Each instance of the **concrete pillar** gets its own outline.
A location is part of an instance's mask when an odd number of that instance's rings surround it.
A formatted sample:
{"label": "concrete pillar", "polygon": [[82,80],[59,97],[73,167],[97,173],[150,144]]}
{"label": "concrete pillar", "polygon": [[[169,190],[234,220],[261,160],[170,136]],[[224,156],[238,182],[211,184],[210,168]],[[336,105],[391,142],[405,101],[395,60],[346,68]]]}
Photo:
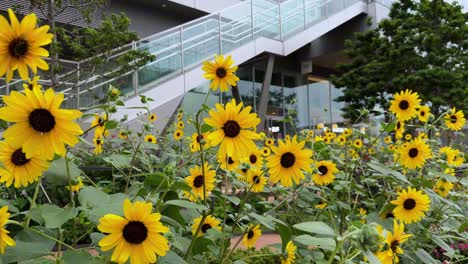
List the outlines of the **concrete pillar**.
{"label": "concrete pillar", "polygon": [[269,54],[268,59],[267,65],[264,77],[257,113],[261,121],[257,127],[257,132],[265,132],[265,122],[268,102],[269,100],[269,93],[271,82],[273,70],[275,56],[273,54]]}

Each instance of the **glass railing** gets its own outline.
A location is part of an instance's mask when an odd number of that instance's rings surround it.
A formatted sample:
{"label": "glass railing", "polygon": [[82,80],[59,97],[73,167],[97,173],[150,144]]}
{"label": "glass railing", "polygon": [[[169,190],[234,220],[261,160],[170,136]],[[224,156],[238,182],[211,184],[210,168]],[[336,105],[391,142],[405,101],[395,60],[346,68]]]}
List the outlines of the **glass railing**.
{"label": "glass railing", "polygon": [[[133,43],[121,47],[111,52],[111,56],[106,55],[106,62],[101,65],[93,72],[87,71],[93,58],[78,63],[78,70],[62,79],[56,90],[64,92],[66,96],[65,107],[84,109],[102,103],[110,84],[120,88],[123,94],[129,96],[136,95],[184,72],[198,66],[204,61],[212,58],[214,54],[226,54],[243,45],[260,37],[283,40],[354,4],[363,0],[248,0],[228,8],[154,35],[145,38]],[[117,61],[130,50],[136,49],[147,51],[155,56],[155,60],[138,69],[122,74],[116,69]],[[8,87],[20,87],[22,82],[11,82]],[[0,90],[2,85],[0,80]]]}

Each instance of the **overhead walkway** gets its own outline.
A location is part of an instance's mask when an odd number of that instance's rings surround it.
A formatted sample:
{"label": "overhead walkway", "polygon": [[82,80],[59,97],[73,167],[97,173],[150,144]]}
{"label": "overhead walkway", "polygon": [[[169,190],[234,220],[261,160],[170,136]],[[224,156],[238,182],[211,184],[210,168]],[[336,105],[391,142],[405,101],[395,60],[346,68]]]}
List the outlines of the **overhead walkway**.
{"label": "overhead walkway", "polygon": [[[148,105],[153,109],[182,95],[207,81],[202,77],[201,62],[212,59],[214,54],[231,54],[236,64],[240,64],[264,52],[285,56],[300,48],[362,13],[367,13],[367,0],[285,0],[281,1],[265,0],[248,0],[220,11],[119,48],[107,61],[102,68],[104,73],[95,76],[85,71],[86,61],[79,63],[78,69],[64,77],[65,81],[56,89],[66,93],[66,107],[84,109],[100,104],[106,93],[110,84],[120,88],[127,97],[126,106],[141,106],[139,94],[154,98]],[[140,68],[115,76],[116,61],[129,52],[136,49],[145,50],[156,56],[155,60]],[[128,114],[128,120],[136,119],[139,109],[122,109],[113,117],[118,118]],[[19,85],[19,81],[10,85]]]}

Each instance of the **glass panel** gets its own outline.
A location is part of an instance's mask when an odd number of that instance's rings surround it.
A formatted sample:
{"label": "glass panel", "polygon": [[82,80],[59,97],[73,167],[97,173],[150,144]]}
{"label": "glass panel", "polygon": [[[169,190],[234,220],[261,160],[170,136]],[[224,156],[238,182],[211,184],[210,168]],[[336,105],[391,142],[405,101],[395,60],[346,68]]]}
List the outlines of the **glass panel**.
{"label": "glass panel", "polygon": [[309,100],[309,108],[311,123],[315,128],[317,124],[322,123],[326,125],[330,123],[330,117],[329,104],[330,106],[329,97],[329,82],[314,82],[309,84],[309,94],[308,92]]}
{"label": "glass panel", "polygon": [[237,83],[241,98],[244,105],[245,106],[250,106],[252,107],[252,111],[254,111],[254,92],[252,78],[252,67],[250,66],[245,66],[240,68],[237,72],[237,76],[241,79]]}
{"label": "glass panel", "polygon": [[254,38],[261,36],[267,37],[275,39],[280,39],[279,11],[279,5],[273,1],[263,0],[252,0],[253,5],[254,21]]}
{"label": "glass panel", "polygon": [[218,14],[214,14],[202,18],[192,23],[187,24],[183,26],[183,30],[184,66],[186,69],[194,66],[202,61],[213,57],[214,54],[220,54],[220,49],[219,44],[220,40],[219,35],[219,26]]}
{"label": "glass panel", "polygon": [[344,8],[345,0],[331,0],[327,2],[327,16],[330,16],[340,11]]}
{"label": "glass panel", "polygon": [[245,2],[241,4],[236,5],[229,9],[221,12],[221,25],[222,53],[226,54],[230,51],[252,40],[252,25],[251,6],[250,2]]}
{"label": "glass panel", "polygon": [[305,17],[306,21],[306,25],[312,24],[325,18],[326,16],[326,0],[306,0]]}
{"label": "glass panel", "polygon": [[281,4],[281,11],[282,37],[283,39],[287,36],[299,30],[304,30],[304,0],[289,0]]}

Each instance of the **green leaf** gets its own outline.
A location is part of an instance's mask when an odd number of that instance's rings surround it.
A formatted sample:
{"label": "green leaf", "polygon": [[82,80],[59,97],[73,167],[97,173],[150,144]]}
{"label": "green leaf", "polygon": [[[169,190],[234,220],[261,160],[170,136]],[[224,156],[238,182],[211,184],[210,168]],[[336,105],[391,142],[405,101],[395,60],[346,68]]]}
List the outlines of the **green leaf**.
{"label": "green leaf", "polygon": [[206,209],[208,208],[203,205],[198,204],[191,202],[183,200],[170,200],[165,203],[165,207],[167,205],[173,205],[190,209],[204,210],[208,210]]}
{"label": "green leaf", "polygon": [[[59,159],[52,161],[50,164],[48,171],[44,174],[46,178],[47,183],[54,185],[68,185],[69,181],[67,173],[66,163],[64,158],[59,158]],[[69,167],[71,181],[75,180],[82,172],[73,162],[69,161],[68,163]]]}
{"label": "green leaf", "polygon": [[105,125],[106,129],[113,129],[117,127],[119,123],[117,121],[113,120],[109,120],[105,122]]}
{"label": "green leaf", "polygon": [[257,214],[255,213],[250,213],[249,216],[255,219],[261,223],[264,226],[271,230],[275,230],[275,226],[274,221],[273,223],[274,218],[270,216],[265,217]]}
{"label": "green leaf", "polygon": [[69,220],[77,216],[78,211],[77,209],[72,207],[62,208],[52,204],[45,204],[40,206],[41,215],[45,222],[45,226],[48,228],[58,228],[60,227]]}
{"label": "green leaf", "polygon": [[420,248],[419,248],[414,252],[416,256],[426,264],[438,264],[439,262],[432,258],[432,256],[424,250]]}
{"label": "green leaf", "polygon": [[392,123],[384,124],[386,123],[381,123],[381,126],[384,131],[388,133],[394,132],[393,131],[397,123],[395,122],[390,122]]}
{"label": "green leaf", "polygon": [[[171,219],[177,221],[181,226],[185,226],[186,222],[184,218],[181,214],[181,211],[179,207],[174,205],[166,205],[161,211],[162,216],[166,216]],[[175,200],[177,200],[179,197],[178,193],[174,191],[168,191],[164,198],[164,201]],[[173,227],[177,228],[177,226],[173,224]],[[161,219],[164,220],[164,218]]]}
{"label": "green leaf", "polygon": [[432,240],[438,245],[445,250],[447,255],[449,256],[453,256],[455,253],[454,249],[452,248],[444,241],[439,237],[437,236],[432,236]]}
{"label": "green leaf", "polygon": [[108,157],[104,157],[103,159],[107,162],[118,168],[125,168],[130,167],[130,163],[132,158],[130,155],[114,154],[112,154],[112,155]]}
{"label": "green leaf", "polygon": [[311,246],[331,251],[335,249],[336,245],[336,243],[334,239],[329,238],[315,237],[308,235],[299,235],[301,236],[297,236],[294,240],[303,245],[307,246]]}
{"label": "green leaf", "polygon": [[166,256],[160,257],[158,261],[159,264],[175,264],[173,263],[182,264],[187,264],[187,262],[182,258],[174,252],[172,250],[168,252],[167,252]]}
{"label": "green leaf", "polygon": [[63,254],[63,259],[64,263],[69,264],[78,264],[89,263],[93,263],[93,259],[89,252],[87,251],[79,251],[65,250]]}
{"label": "green leaf", "polygon": [[127,195],[120,193],[110,195],[105,193],[99,189],[91,186],[87,186],[82,189],[81,190],[78,197],[81,205],[80,209],[83,210],[88,217],[93,223],[98,224],[100,218],[106,214],[110,213],[119,215],[123,215],[123,203]]}
{"label": "green leaf", "polygon": [[212,126],[205,124],[204,123],[201,127],[201,133],[205,133],[210,131],[214,128]]}
{"label": "green leaf", "polygon": [[395,177],[401,181],[410,184],[410,183],[406,178],[404,175],[397,171],[390,169],[379,163],[373,160],[366,164],[369,166],[369,167],[378,172],[379,172],[385,176],[390,176],[390,175]]}
{"label": "green leaf", "polygon": [[366,257],[370,264],[381,264],[381,263],[377,257],[371,252],[368,250],[364,250],[366,251],[362,251],[363,255]]}
{"label": "green leaf", "polygon": [[145,185],[147,186],[163,188],[167,188],[169,183],[167,177],[164,173],[160,172],[158,172],[154,173],[148,174],[145,180]]}
{"label": "green leaf", "polygon": [[194,244],[192,248],[192,254],[195,255],[201,254],[207,251],[209,245],[213,244],[214,243],[210,240],[201,236],[199,237],[197,237]]}
{"label": "green leaf", "polygon": [[[15,247],[7,247],[5,253],[5,258],[7,259],[7,263],[24,261],[37,258],[51,254],[51,251],[55,244],[55,242],[38,234],[37,234],[30,230],[24,229],[19,232],[14,238],[16,245]],[[56,237],[56,233],[42,227],[35,226],[31,227],[50,236]]]}
{"label": "green leaf", "polygon": [[20,212],[19,211],[19,209],[13,205],[8,201],[1,199],[0,200],[0,207],[8,206],[8,211],[16,213]]}
{"label": "green leaf", "polygon": [[276,230],[280,235],[282,243],[282,246],[283,252],[285,251],[287,244],[291,239],[292,236],[292,232],[290,228],[286,225],[278,223],[276,223]]}
{"label": "green leaf", "polygon": [[335,231],[326,224],[323,222],[302,222],[304,223],[295,224],[293,227],[299,230],[304,231],[310,233],[320,234],[323,235],[336,236]]}
{"label": "green leaf", "polygon": [[462,223],[458,229],[458,232],[461,233],[465,231],[468,227],[468,221],[464,222],[463,225]]}

